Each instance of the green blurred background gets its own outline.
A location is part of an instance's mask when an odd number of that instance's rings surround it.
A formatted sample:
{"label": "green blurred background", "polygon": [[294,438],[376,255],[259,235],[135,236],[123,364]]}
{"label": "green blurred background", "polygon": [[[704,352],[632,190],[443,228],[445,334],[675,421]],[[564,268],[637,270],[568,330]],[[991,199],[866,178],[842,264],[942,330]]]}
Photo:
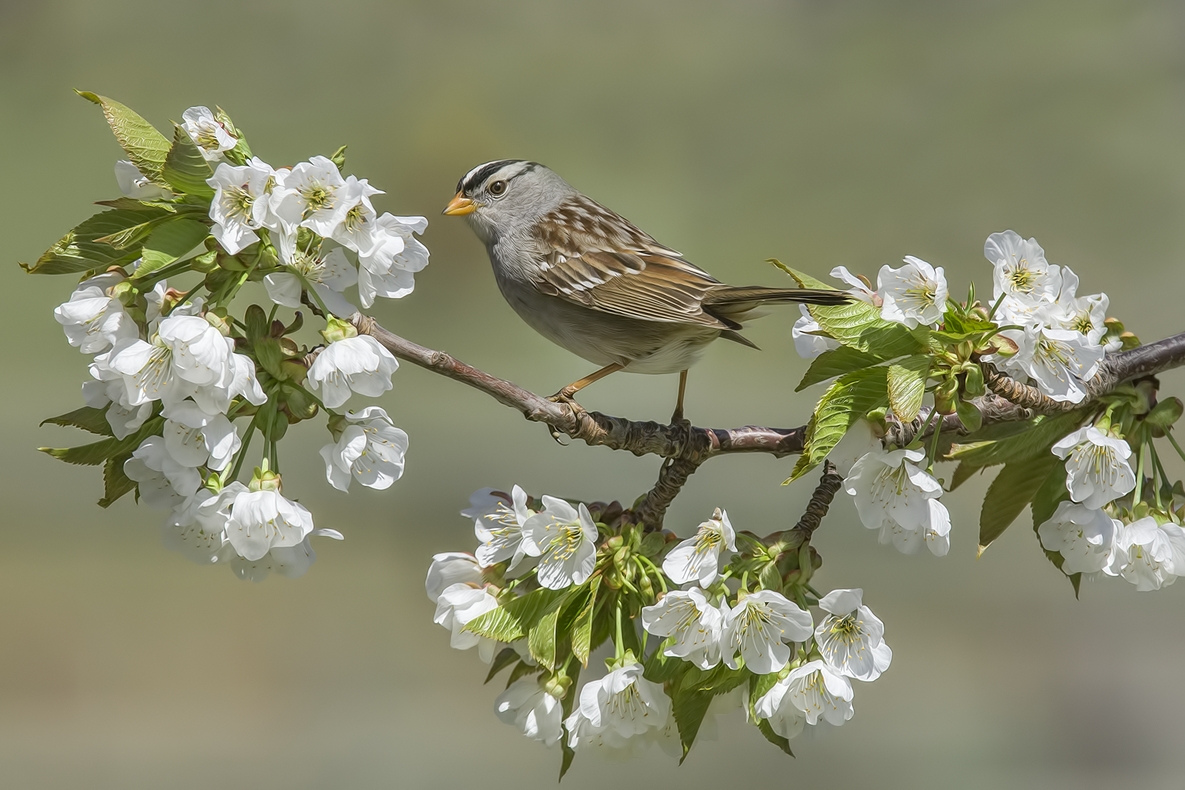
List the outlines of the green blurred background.
{"label": "green blurred background", "polygon": [[[421,587],[430,554],[473,547],[471,527],[456,514],[476,487],[520,483],[533,492],[631,500],[652,483],[658,463],[596,448],[556,446],[541,427],[456,384],[405,365],[382,404],[412,437],[407,474],[388,492],[330,490],[315,452],[327,435],[309,423],[287,442],[286,485],[346,542],[319,542],[320,559],[304,579],[241,583],[224,568],[201,568],[160,547],[156,514],[123,501],[103,512],[96,470],[63,466],[33,449],[83,438],[37,422],[78,406],[86,360],[66,343],[50,312],[71,290],[67,278],[29,278],[18,269],[116,191],[111,164],[120,155],[97,110],[69,90],[89,89],[126,102],[162,128],[194,103],[226,107],[262,157],[279,166],[349,143],[348,169],[387,189],[379,210],[429,215],[432,261],[411,297],[374,311],[389,328],[544,393],[588,372],[588,365],[533,334],[498,297],[483,251],[463,222],[437,215],[469,167],[498,157],[536,158],[729,282],[784,283],[762,260],[773,255],[820,275],[839,263],[868,274],[911,253],[943,266],[957,294],[970,278],[990,284],[982,239],[1006,227],[1039,238],[1053,262],[1072,265],[1088,290],[1110,292],[1112,311],[1147,340],[1182,330],[1181,216],[1185,205],[1185,6],[1175,2],[649,3],[333,2],[0,2],[0,150],[6,151],[0,206],[5,243],[5,395],[0,562],[0,785],[6,788],[535,787],[553,784],[559,757],[497,722],[476,656],[450,650]],[[948,499],[955,524],[950,557],[902,557],[859,526],[850,502],[840,500],[817,540],[825,559],[819,587],[859,586],[886,624],[895,664],[882,680],[858,687],[854,720],[784,757],[746,726],[724,727],[718,741],[700,743],[681,770],[657,751],[629,766],[631,785],[964,788],[1179,787],[1185,782],[1182,585],[1147,595],[1119,581],[1084,585],[1081,602],[1042,556],[1025,516],[976,562],[977,481]],[[799,424],[817,394],[790,394],[804,366],[792,352],[789,310],[751,328],[763,353],[718,343],[691,375],[689,414],[700,425]],[[718,504],[742,530],[771,531],[797,518],[810,486],[779,487],[792,462],[745,456],[708,463],[672,508],[667,526],[686,534]],[[676,379],[620,375],[587,390],[585,405],[645,420],[669,415]],[[580,758],[564,786],[588,789],[622,781],[621,767]]]}

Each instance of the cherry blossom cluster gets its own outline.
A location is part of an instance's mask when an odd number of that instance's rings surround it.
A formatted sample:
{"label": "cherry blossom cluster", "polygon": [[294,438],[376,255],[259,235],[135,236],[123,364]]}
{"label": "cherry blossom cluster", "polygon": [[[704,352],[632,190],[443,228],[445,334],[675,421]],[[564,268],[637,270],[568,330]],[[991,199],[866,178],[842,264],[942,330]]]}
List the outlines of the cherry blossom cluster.
{"label": "cherry blossom cluster", "polygon": [[[357,310],[342,294],[355,285],[360,303],[369,307],[377,296],[399,298],[413,291],[413,275],[428,263],[428,250],[412,236],[425,230],[426,219],[376,213],[371,199],[381,193],[365,180],[341,173],[343,157],[315,157],[288,168],[274,168],[251,154],[243,135],[223,113],[196,106],[185,111],[171,145],[139,116],[111,100],[84,94],[101,105],[129,158],[116,163],[116,179],[123,196],[50,249],[30,271],[83,272],[83,280],[54,314],[71,344],[92,357],[81,409],[51,420],[108,437],[93,445],[47,451],[68,462],[104,464],[105,506],[132,490],[149,507],[165,510],[164,543],[201,564],[227,564],[242,578],[261,580],[271,572],[298,577],[315,558],[310,537],[343,538],[335,529],[316,529],[310,511],[287,494],[279,469],[278,446],[288,427],[324,412],[331,439],[320,451],[330,486],[347,492],[352,482],[385,490],[401,477],[409,438],[379,406],[339,411],[356,394],[374,398],[391,389],[397,360],[371,337],[360,335],[346,319]],[[280,321],[279,310],[303,306],[326,318],[319,347],[300,346],[295,337],[305,324],[302,311]],[[257,433],[263,448],[249,464],[251,441]],[[250,282],[263,285],[254,292],[243,291]]]}
{"label": "cherry blossom cluster", "polygon": [[[963,460],[973,470],[981,459],[1000,464],[1034,457],[1049,459],[1034,474],[1049,475],[1054,456],[1066,460],[1067,481],[1046,499],[1069,498],[1041,532],[1047,548],[1062,541],[1053,537],[1053,523],[1093,548],[1097,562],[1070,561],[1060,566],[1067,574],[1105,572],[1120,575],[1127,556],[1150,554],[1137,548],[1153,538],[1144,521],[1134,533],[1115,529],[1099,508],[1136,488],[1136,476],[1124,460],[1133,453],[1124,432],[1153,430],[1142,422],[1156,404],[1139,395],[1103,402],[1097,411],[1070,412],[1060,436],[1041,430],[1031,438],[966,442],[949,437],[942,443],[940,415],[958,414],[964,433],[975,436],[983,420],[974,400],[985,394],[985,368],[992,365],[1015,380],[1032,385],[1054,402],[1082,404],[1105,355],[1139,343],[1117,320],[1106,317],[1107,294],[1078,296],[1079,279],[1070,268],[1049,264],[1038,242],[1009,230],[988,236],[983,252],[993,268],[992,303],[979,304],[973,286],[965,303],[952,300],[944,269],[907,255],[901,267],[882,266],[874,287],[841,265],[830,273],[854,299],[854,307],[804,307],[792,331],[797,352],[828,373],[850,370],[853,385],[861,367],[884,365],[886,393],[884,406],[853,414],[841,441],[832,441],[821,449],[847,474],[843,488],[853,497],[861,523],[905,554],[917,553],[924,546],[939,557],[950,551],[950,515],[939,499],[946,489],[933,468],[938,461]],[[913,442],[901,447],[885,442],[887,419],[919,419],[925,392],[934,402]],[[1172,510],[1160,507],[1162,532],[1174,532]],[[1086,492],[1088,468],[1094,477],[1111,481]],[[1165,549],[1156,549],[1158,568],[1171,568]],[[831,390],[850,397],[855,386]],[[1150,446],[1151,435],[1142,435],[1141,443]],[[1157,428],[1162,436],[1172,420]],[[991,542],[981,534],[981,547]]]}
{"label": "cherry blossom cluster", "polygon": [[[454,552],[435,555],[425,580],[428,597],[436,604],[435,621],[450,631],[454,649],[476,649],[482,661],[495,663],[490,675],[513,664],[507,687],[494,703],[498,718],[548,746],[560,743],[568,755],[585,750],[632,753],[653,743],[674,754],[689,750],[706,717],[744,708],[749,719],[782,748],[808,726],[841,725],[852,716],[853,681],[874,681],[889,665],[893,654],[883,639],[884,625],[863,603],[861,589],[843,589],[821,596],[808,584],[818,556],[802,538],[781,532],[763,539],[735,531],[726,513],[718,510],[682,542],[669,532],[644,532],[613,506],[588,505],[545,496],[536,503],[517,485],[508,494],[483,488],[461,514],[473,520],[478,545],[473,554]],[[603,644],[610,653],[600,674],[593,653]],[[821,611],[817,626],[809,610],[812,605]]]}

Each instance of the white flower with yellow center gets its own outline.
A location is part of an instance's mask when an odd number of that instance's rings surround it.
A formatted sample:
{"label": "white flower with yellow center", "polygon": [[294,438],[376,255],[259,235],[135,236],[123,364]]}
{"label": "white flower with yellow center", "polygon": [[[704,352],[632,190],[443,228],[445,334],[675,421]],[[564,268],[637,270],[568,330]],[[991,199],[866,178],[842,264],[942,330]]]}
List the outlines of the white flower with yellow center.
{"label": "white flower with yellow center", "polygon": [[862,602],[862,589],[836,589],[819,600],[819,608],[828,613],[815,630],[815,642],[825,662],[836,672],[845,676],[870,682],[878,678],[891,662],[892,652],[883,639],[884,625]]}
{"label": "white flower with yellow center", "polygon": [[994,265],[994,300],[1007,296],[1029,303],[1052,302],[1057,298],[1061,289],[1061,275],[1059,267],[1047,263],[1043,250],[1034,238],[1025,240],[1013,230],[991,234],[985,242],[984,255]]}
{"label": "white flower with yellow center", "polygon": [[359,256],[360,267],[358,278],[359,297],[364,307],[371,307],[376,296],[387,298],[400,298],[414,291],[414,274],[425,268],[429,261],[429,250],[412,234],[422,234],[428,225],[424,217],[400,217],[385,213],[377,219],[377,233],[382,238],[371,254]]}
{"label": "white flower with yellow center", "polygon": [[1041,545],[1048,551],[1059,552],[1063,558],[1062,571],[1067,574],[1080,573],[1092,574],[1101,571],[1110,561],[1117,532],[1122,525],[1103,511],[1070,501],[1062,501],[1049,519],[1040,525],[1037,530]]}
{"label": "white flower with yellow center", "polygon": [[1125,495],[1135,488],[1135,475],[1128,461],[1133,452],[1125,439],[1111,437],[1092,425],[1078,430],[1068,435],[1053,445],[1052,452],[1066,461],[1067,487],[1073,500],[1090,509],[1098,509],[1117,498]]}
{"label": "white flower with yellow center", "polygon": [[71,346],[78,347],[83,353],[92,354],[103,352],[121,340],[138,338],[138,329],[135,322],[119,300],[109,295],[110,288],[125,278],[121,276],[101,275],[82,282],[72,293],[70,299],[54,309],[54,317],[62,327]]}
{"label": "white flower with yellow center", "polygon": [[665,728],[670,717],[671,702],[664,692],[662,686],[644,679],[642,665],[635,663],[613,670],[601,679],[588,682],[581,690],[577,707],[564,723],[568,731],[568,746],[574,749],[601,745],[615,750],[625,747],[638,736],[655,735]]}
{"label": "white flower with yellow center", "polygon": [[1062,288],[1057,301],[1043,308],[1038,314],[1043,323],[1053,328],[1072,330],[1081,333],[1090,344],[1099,344],[1107,330],[1105,325],[1106,313],[1109,303],[1109,297],[1104,293],[1080,297],[1076,293],[1079,283],[1079,277],[1066,266],[1062,271]]}
{"label": "white flower with yellow center", "polygon": [[853,274],[844,266],[836,266],[830,272],[830,276],[841,281],[849,286],[847,293],[857,299],[866,303],[879,307],[879,297],[866,281]]}
{"label": "white flower with yellow center", "polygon": [[725,615],[722,654],[725,664],[732,669],[738,668],[737,655],[743,658],[745,666],[756,675],[778,672],[787,665],[791,656],[791,649],[787,642],[802,642],[811,637],[813,630],[813,622],[810,614],[778,592],[771,590],[762,590],[745,596]]}
{"label": "white flower with yellow center", "polygon": [[1113,550],[1108,566],[1103,569],[1108,575],[1121,576],[1136,586],[1137,591],[1159,590],[1172,584],[1178,575],[1185,575],[1185,531],[1180,526],[1168,522],[1161,524],[1152,516],[1147,516],[1129,524],[1121,524],[1117,531]]}
{"label": "white flower with yellow center", "polygon": [[197,467],[205,465],[216,472],[226,468],[242,445],[236,428],[224,414],[210,415],[190,399],[164,407],[163,414],[166,418],[162,432],[166,447],[173,459],[184,466]]}
{"label": "white flower with yellow center", "polygon": [[162,400],[167,403],[176,402],[196,393],[199,388],[216,385],[227,385],[233,378],[232,342],[200,316],[171,315],[161,320],[151,342],[138,339],[125,339],[117,343],[108,355],[106,365],[123,376],[127,392],[129,406],[137,406],[153,400]]}
{"label": "white flower with yellow center", "polygon": [[384,192],[369,185],[367,179],[358,179],[351,175],[347,177],[339,193],[341,220],[333,230],[331,238],[360,255],[371,255],[386,239],[377,221],[378,217],[371,203],[370,197]]}
{"label": "white flower with yellow center", "polygon": [[336,443],[330,443],[321,448],[320,454],[325,462],[327,479],[332,486],[342,491],[348,491],[351,481],[355,479],[364,486],[379,490],[388,488],[403,475],[405,457],[408,447],[408,436],[404,431],[396,427],[383,408],[371,406],[356,412],[351,411],[343,415],[345,425]]}
{"label": "white flower with yellow center", "polygon": [[270,209],[276,217],[290,232],[299,227],[307,227],[324,238],[330,238],[345,213],[340,193],[345,183],[336,165],[326,157],[315,156],[292,167],[290,171],[277,173],[278,182],[271,194]]}
{"label": "white flower with yellow center", "polygon": [[258,230],[264,226],[269,214],[269,191],[275,183],[275,170],[257,158],[252,158],[247,165],[235,166],[225,163],[219,164],[213,175],[206,183],[215,190],[209,213],[214,223],[211,233],[227,253],[234,255],[259,240]]}
{"label": "white flower with yellow center", "polygon": [[1022,374],[1031,379],[1042,393],[1057,401],[1076,403],[1081,402],[1087,395],[1086,384],[1096,373],[1104,355],[1103,347],[1090,343],[1087,337],[1075,330],[1049,328],[1035,319],[1022,330],[1005,330],[1000,333],[1017,344],[1019,351],[1014,357],[992,359],[999,367],[1012,375]]}
{"label": "white flower with yellow center", "polygon": [[944,556],[949,550],[950,519],[947,509],[938,499],[942,492],[942,486],[933,476],[916,465],[926,455],[920,450],[899,449],[887,452],[876,448],[855,462],[844,483],[846,492],[853,496],[860,519],[866,528],[880,530],[880,543],[891,543],[904,554],[915,554],[925,545],[935,556]]}
{"label": "white flower with yellow center", "polygon": [[721,659],[721,641],[724,635],[724,611],[710,603],[702,589],[694,587],[686,591],[672,591],[667,593],[656,604],[642,608],[641,617],[645,631],[657,636],[672,638],[672,643],[663,650],[664,655],[682,658],[700,668],[706,670],[718,665]]}
{"label": "white flower with yellow center", "polygon": [[932,326],[942,320],[948,295],[948,290],[942,267],[934,267],[924,261],[913,256],[906,256],[902,267],[894,269],[886,265],[882,267],[878,275],[878,294],[882,299],[881,315],[884,320],[900,323],[912,328],[922,325]]}
{"label": "white flower with yellow center", "polygon": [[850,681],[823,661],[815,660],[791,670],[787,677],[779,681],[756,703],[755,708],[758,717],[771,720],[771,726],[778,718],[784,722],[793,720],[793,714],[780,712],[786,705],[801,712],[807,724],[815,726],[821,719],[834,726],[840,726],[852,717],[854,710],[852,705],[853,691]]}
{"label": "white flower with yellow center", "polygon": [[482,567],[488,567],[497,563],[509,560],[508,570],[513,570],[526,555],[523,528],[529,518],[536,514],[527,507],[527,494],[516,484],[512,489],[510,502],[491,496],[494,501],[490,509],[474,519],[475,535],[481,543],[474,554]]}
{"label": "white flower with yellow center", "polygon": [[522,528],[522,549],[528,555],[538,557],[537,578],[541,586],[550,589],[559,589],[581,584],[589,578],[595,568],[598,531],[585,505],[574,508],[567,501],[544,495],[542,499],[545,510],[526,519]]}
{"label": "white flower with yellow center", "polygon": [[677,584],[685,584],[696,580],[702,587],[712,584],[718,576],[721,567],[736,550],[734,530],[725,511],[717,508],[710,519],[700,524],[695,536],[683,541],[670,551],[663,562],[663,570],[669,578]]}
{"label": "white flower with yellow center", "polygon": [[194,106],[184,111],[182,126],[206,159],[212,162],[222,161],[224,152],[233,149],[237,143],[237,139],[217,120],[212,112],[206,106]]}

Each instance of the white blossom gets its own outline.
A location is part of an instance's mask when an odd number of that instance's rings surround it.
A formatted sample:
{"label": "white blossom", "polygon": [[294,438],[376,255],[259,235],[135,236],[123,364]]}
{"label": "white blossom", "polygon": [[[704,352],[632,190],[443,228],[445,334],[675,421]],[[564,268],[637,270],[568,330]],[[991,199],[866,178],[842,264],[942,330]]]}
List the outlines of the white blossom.
{"label": "white blossom", "polygon": [[480,584],[482,578],[481,569],[473,555],[460,552],[446,552],[433,555],[425,582],[425,590],[428,597],[433,603],[437,603],[443,591],[454,584],[462,583],[471,585]]}
{"label": "white blossom", "polygon": [[300,504],[289,500],[276,491],[268,490],[239,492],[230,508],[230,518],[226,526],[227,538],[239,556],[251,561],[260,559],[272,549],[295,546],[313,531],[313,520],[310,512]]}
{"label": "white blossom", "polygon": [[1020,330],[1012,329],[1004,330],[1000,333],[1018,345],[1018,353],[1011,357],[998,358],[995,354],[991,360],[1011,374],[1021,373],[1032,379],[1040,390],[1054,400],[1075,403],[1081,402],[1087,395],[1085,383],[1095,375],[1104,354],[1103,348],[1088,341],[1087,337],[1074,330],[1049,328],[1038,321],[1033,321]]}
{"label": "white blossom", "polygon": [[1042,308],[1039,314],[1045,324],[1053,328],[1077,331],[1085,337],[1088,343],[1096,345],[1100,343],[1107,330],[1105,325],[1106,311],[1109,305],[1109,297],[1104,293],[1080,297],[1075,294],[1080,283],[1078,277],[1068,266],[1061,269],[1062,277],[1062,286],[1057,301]]}
{"label": "white blossom", "polygon": [[339,490],[347,492],[352,478],[367,487],[382,490],[389,487],[403,475],[404,459],[408,446],[408,436],[404,431],[396,427],[382,408],[373,406],[343,415],[347,423],[336,443],[326,444],[319,452],[325,462],[328,482]]}
{"label": "white blossom", "polygon": [[196,492],[201,483],[201,477],[196,469],[179,464],[167,450],[164,438],[159,436],[151,436],[144,439],[124,465],[124,473],[138,485],[139,496],[148,506],[156,508],[172,508]]}
{"label": "white blossom", "polygon": [[1066,461],[1067,487],[1073,500],[1090,509],[1098,509],[1117,498],[1125,495],[1135,488],[1135,475],[1129,463],[1132,451],[1125,439],[1111,437],[1092,425],[1080,429],[1068,435],[1053,445],[1052,452]]}
{"label": "white blossom", "polygon": [[778,592],[771,590],[761,590],[745,596],[725,615],[722,656],[727,666],[733,669],[739,667],[736,658],[739,653],[748,669],[757,675],[778,672],[787,665],[791,656],[791,649],[787,642],[801,642],[812,637],[813,622],[810,614]]}
{"label": "white blossom", "polygon": [[497,599],[483,588],[475,587],[463,582],[459,582],[446,587],[441,593],[438,599],[434,622],[451,631],[450,646],[463,651],[477,646],[480,660],[488,664],[493,660],[497,641],[463,629],[467,624],[481,615],[497,608]]}
{"label": "white blossom", "polygon": [[369,335],[359,335],[331,343],[320,352],[308,371],[307,385],[311,390],[320,392],[325,406],[332,409],[338,408],[347,401],[352,392],[371,397],[376,397],[391,389],[391,376],[398,367],[398,362],[390,352]]}
{"label": "white blossom", "polygon": [[211,415],[205,412],[193,401],[187,400],[167,406],[163,411],[166,421],[162,432],[167,450],[173,459],[184,466],[196,467],[207,465],[211,470],[218,471],[224,470],[242,445],[236,428],[223,414]]}
{"label": "white blossom", "polygon": [[643,665],[635,663],[611,671],[601,679],[587,682],[581,690],[577,707],[564,723],[568,733],[568,746],[575,749],[597,746],[604,746],[614,750],[629,746],[631,740],[644,735],[656,735],[668,725],[671,703],[661,686],[643,678]]}
{"label": "white blossom", "polygon": [[823,661],[815,660],[791,670],[787,677],[777,682],[755,705],[755,712],[759,718],[770,719],[772,725],[778,720],[784,721],[793,719],[793,714],[780,713],[780,709],[789,705],[801,712],[809,725],[817,725],[821,719],[834,726],[840,726],[852,717],[854,710],[852,705],[853,691],[850,681]]}
{"label": "white blossom", "polygon": [[1107,566],[1103,570],[1109,575],[1122,577],[1136,586],[1137,591],[1148,591],[1161,589],[1172,584],[1178,575],[1185,575],[1185,531],[1180,526],[1168,522],[1161,524],[1152,516],[1147,516],[1128,524],[1120,524],[1117,530],[1112,555]]}
{"label": "white blossom", "polygon": [[125,160],[120,160],[115,163],[115,177],[119,188],[122,194],[133,199],[146,201],[167,200],[173,199],[174,195],[171,190],[152,181],[143,174],[132,162]]}
{"label": "white blossom", "polygon": [[376,234],[381,238],[372,253],[359,256],[358,287],[360,300],[364,307],[371,307],[376,296],[387,298],[401,298],[414,290],[414,273],[421,271],[429,263],[429,252],[423,244],[413,237],[413,233],[422,234],[427,226],[427,220],[422,217],[399,217],[386,213],[378,217]]}
{"label": "white blossom", "polygon": [[54,317],[62,327],[71,346],[78,347],[83,353],[92,354],[103,352],[119,341],[138,337],[138,328],[119,300],[109,295],[109,288],[121,279],[100,276],[86,280],[75,289],[68,301],[58,306],[54,311]]}
{"label": "white blossom", "polygon": [[883,443],[874,431],[871,423],[864,419],[857,419],[827,456],[828,460],[835,464],[838,473],[846,477],[856,462],[865,455],[870,452],[883,449]]}
{"label": "white blossom", "polygon": [[901,553],[914,554],[925,544],[935,556],[944,556],[949,550],[950,519],[947,509],[938,499],[942,492],[942,486],[933,476],[915,465],[925,457],[921,450],[900,449],[887,452],[878,448],[857,459],[845,481],[845,490],[853,497],[861,521],[867,529],[880,529],[880,543],[892,543]]}
{"label": "white blossom", "polygon": [[1043,250],[1034,238],[1025,240],[1012,230],[991,234],[985,242],[984,255],[993,264],[994,300],[1005,295],[1031,303],[1050,302],[1056,299],[1061,289],[1061,275],[1059,267],[1047,263]]}
{"label": "white blossom", "polygon": [[345,183],[336,165],[326,157],[316,156],[307,161],[297,164],[288,172],[280,174],[279,181],[271,196],[270,207],[275,216],[288,228],[307,227],[324,238],[330,238],[343,217],[344,211],[340,193]]}
{"label": "white blossom", "polygon": [[244,581],[260,582],[273,572],[289,578],[297,578],[303,575],[316,559],[316,554],[311,545],[310,537],[327,537],[342,541],[343,537],[338,531],[330,529],[315,529],[299,543],[293,546],[275,547],[258,560],[249,560],[236,554],[230,557],[229,564],[236,576]]}
{"label": "white blossom", "polygon": [[663,572],[678,585],[696,581],[703,587],[713,583],[720,572],[720,568],[736,550],[734,530],[725,512],[718,508],[710,519],[701,523],[695,536],[681,542],[669,552],[663,562]]}
{"label": "white blossom", "polygon": [[862,589],[835,589],[819,600],[819,608],[828,613],[815,630],[815,642],[825,662],[838,674],[865,681],[875,680],[891,662],[892,652],[883,639],[884,625],[862,602]]}
{"label": "white blossom", "polygon": [[358,310],[340,293],[357,282],[358,271],[354,264],[350,262],[342,248],[335,248],[326,253],[316,251],[306,252],[296,249],[290,251],[282,249],[284,264],[288,270],[270,273],[264,277],[264,284],[269,297],[275,303],[289,307],[298,308],[302,307],[301,297],[305,282],[309,285],[330,312],[342,318],[347,318]]}
{"label": "white blossom", "polygon": [[1065,574],[1082,573],[1095,573],[1102,570],[1110,561],[1117,532],[1123,525],[1102,511],[1069,501],[1062,501],[1050,518],[1039,526],[1037,532],[1043,547],[1049,551],[1059,552],[1064,559],[1062,569]]}
{"label": "white blossom", "polygon": [[214,162],[222,161],[224,152],[233,149],[237,143],[237,139],[229,133],[208,108],[203,106],[196,106],[188,109],[182,114],[183,121],[182,126],[207,160]]}
{"label": "white blossom", "polygon": [[483,567],[488,567],[500,562],[509,560],[508,570],[513,570],[527,554],[523,538],[523,529],[528,519],[535,514],[527,506],[527,494],[516,484],[512,490],[510,503],[498,497],[491,497],[497,504],[474,518],[475,534],[480,543],[475,553],[478,563]]}
{"label": "white blossom", "polygon": [[942,320],[948,295],[948,290],[942,267],[933,267],[928,263],[913,256],[906,256],[902,267],[894,269],[886,265],[882,267],[878,275],[878,295],[882,298],[881,317],[886,320],[904,324],[912,329],[920,325],[934,325]]}
{"label": "white blossom", "polygon": [[137,339],[120,340],[108,354],[107,365],[124,376],[129,405],[136,405],[155,400],[174,402],[196,393],[199,387],[229,383],[234,375],[230,350],[232,343],[200,316],[169,316],[161,321],[151,343]]}
{"label": "white blossom", "polygon": [[537,578],[541,586],[550,589],[560,589],[584,583],[591,575],[595,567],[598,531],[586,506],[582,503],[576,508],[563,500],[544,495],[542,499],[545,510],[527,518],[522,528],[523,549],[526,554],[540,558],[537,568]]}
{"label": "white blossom", "polygon": [[265,226],[269,213],[269,192],[275,183],[275,170],[254,156],[245,166],[234,166],[224,162],[219,164],[207,184],[215,190],[209,213],[214,223],[211,233],[227,253],[234,255],[259,240],[258,230]]}
{"label": "white blossom", "polygon": [[331,236],[334,240],[361,255],[370,256],[386,241],[385,234],[378,224],[378,217],[369,198],[383,192],[369,185],[367,179],[358,179],[351,175],[347,177],[338,194],[341,221],[333,229]]}
{"label": "white blossom", "polygon": [[845,266],[836,266],[830,272],[830,276],[843,282],[849,286],[847,293],[857,299],[866,303],[879,306],[880,298],[875,291],[870,288],[869,284],[850,272]]}
{"label": "white blossom", "polygon": [[217,492],[203,487],[176,506],[162,528],[164,542],[167,548],[179,552],[188,559],[199,564],[210,564],[227,561],[236,554],[226,538],[226,527],[230,520],[230,509],[238,495],[248,490],[244,484],[235,480]]}
{"label": "white blossom", "polygon": [[799,356],[810,361],[825,352],[840,347],[839,342],[819,333],[823,331],[817,321],[813,318],[805,305],[798,305],[802,316],[796,320],[792,328],[792,337],[795,349]]}
{"label": "white blossom", "polygon": [[107,362],[109,353],[97,355],[88,369],[94,380],[84,383],[82,387],[84,400],[90,408],[106,408],[105,416],[115,438],[123,439],[136,432],[153,413],[153,406],[151,402],[146,402],[137,406],[130,405],[123,376],[110,368]]}
{"label": "white blossom", "polygon": [[541,678],[535,675],[517,679],[495,701],[495,713],[502,722],[515,726],[528,738],[542,742],[549,747],[555,745],[563,734],[563,720],[562,703],[547,691]]}
{"label": "white blossom", "polygon": [[666,593],[656,604],[642,608],[641,618],[646,631],[659,637],[673,637],[673,642],[662,652],[667,656],[683,658],[701,669],[708,670],[721,662],[721,644],[724,634],[725,609],[710,604],[702,588],[694,587],[686,591],[673,591]]}

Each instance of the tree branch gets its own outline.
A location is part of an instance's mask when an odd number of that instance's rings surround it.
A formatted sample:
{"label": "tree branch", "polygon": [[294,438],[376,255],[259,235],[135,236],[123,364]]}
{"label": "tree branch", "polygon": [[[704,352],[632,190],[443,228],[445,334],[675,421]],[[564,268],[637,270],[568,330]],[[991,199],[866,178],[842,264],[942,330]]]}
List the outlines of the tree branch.
{"label": "tree branch", "polygon": [[[546,424],[558,432],[589,445],[627,451],[637,456],[655,455],[666,459],[655,485],[633,512],[650,529],[660,528],[667,508],[693,473],[709,458],[732,453],[766,453],[778,458],[802,452],[807,427],[781,428],[746,426],[735,428],[703,428],[684,423],[666,425],[650,421],[637,421],[585,410],[577,405],[552,401],[458,360],[445,353],[421,346],[386,330],[372,318],[356,312],[350,320],[360,333],[373,337],[396,357],[472,387],[523,414],[527,420]],[[1107,393],[1125,381],[1185,365],[1185,332],[1172,337],[1107,357],[1088,389],[1091,400]],[[1011,379],[985,363],[985,379],[991,392],[975,401],[986,424],[1029,419],[1035,413],[1055,413],[1082,406],[1054,401],[1034,388]],[[927,423],[926,411],[910,423],[890,422],[888,439],[899,446],[909,443]],[[954,414],[941,419],[942,433],[964,433],[961,423]]]}

